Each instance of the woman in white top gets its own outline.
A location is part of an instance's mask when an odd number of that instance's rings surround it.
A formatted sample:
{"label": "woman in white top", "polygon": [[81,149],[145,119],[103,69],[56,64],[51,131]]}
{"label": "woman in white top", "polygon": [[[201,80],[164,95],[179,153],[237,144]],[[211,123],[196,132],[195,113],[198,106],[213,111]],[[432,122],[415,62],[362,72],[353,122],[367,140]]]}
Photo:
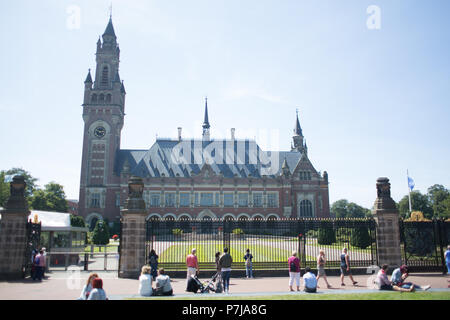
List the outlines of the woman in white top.
{"label": "woman in white top", "polygon": [[85,284],[83,288],[80,297],[79,296],[78,300],[87,300],[90,294],[93,289],[93,280],[96,278],[98,278],[98,274],[94,273],[90,274],[86,284]]}
{"label": "woman in white top", "polygon": [[149,266],[143,266],[141,270],[141,274],[139,278],[139,294],[142,296],[151,296],[152,294],[152,282],[151,267]]}

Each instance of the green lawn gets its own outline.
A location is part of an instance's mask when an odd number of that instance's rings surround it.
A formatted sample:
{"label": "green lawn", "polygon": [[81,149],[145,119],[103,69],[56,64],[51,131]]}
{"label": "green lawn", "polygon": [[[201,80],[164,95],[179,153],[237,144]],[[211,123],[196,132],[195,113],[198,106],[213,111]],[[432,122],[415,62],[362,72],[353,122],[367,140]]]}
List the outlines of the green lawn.
{"label": "green lawn", "polygon": [[[214,256],[217,251],[223,252],[223,243],[219,242],[215,243],[210,242],[208,243],[194,243],[174,244],[161,253],[159,261],[162,263],[167,263],[180,262],[180,257],[185,257],[190,253],[192,248],[196,248],[198,260],[200,262],[214,262]],[[244,257],[246,249],[249,248],[254,257],[253,262],[278,261],[286,261],[291,256],[292,250],[281,248],[275,248],[271,246],[255,244],[242,244],[236,243],[230,249],[230,253],[233,258],[233,262],[240,262],[244,263]],[[307,257],[313,259],[313,257]]]}
{"label": "green lawn", "polygon": [[[395,292],[358,293],[326,294],[298,294],[276,295],[248,296],[236,296],[230,295],[225,296],[221,295],[216,297],[214,293],[187,297],[174,297],[169,299],[182,300],[450,300],[450,291],[445,292],[415,292],[411,293]],[[152,297],[150,298],[134,298],[130,300],[153,300],[162,299],[167,300],[167,297]]]}

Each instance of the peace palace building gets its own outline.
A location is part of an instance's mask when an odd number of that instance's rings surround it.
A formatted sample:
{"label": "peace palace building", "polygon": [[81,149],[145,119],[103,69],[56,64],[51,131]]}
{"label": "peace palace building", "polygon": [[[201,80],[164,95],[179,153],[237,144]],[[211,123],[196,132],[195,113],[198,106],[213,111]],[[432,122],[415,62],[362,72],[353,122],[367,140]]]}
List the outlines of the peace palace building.
{"label": "peace palace building", "polygon": [[180,127],[176,139],[157,139],[148,150],[128,150],[120,148],[121,133],[124,123],[126,91],[119,75],[119,60],[120,52],[111,18],[102,37],[97,43],[95,81],[89,72],[85,81],[83,109],[84,130],[79,203],[79,213],[90,225],[99,219],[107,218],[111,222],[120,220],[120,211],[128,195],[128,180],[132,175],[142,177],[144,182],[144,197],[149,219],[268,219],[278,219],[304,217],[330,217],[327,171],[317,172],[309,159],[298,115],[296,119],[291,151],[262,151],[254,140],[240,140],[235,138],[233,128],[230,139],[217,140],[210,138],[210,127],[207,100],[205,104],[202,139],[189,139],[182,137]]}

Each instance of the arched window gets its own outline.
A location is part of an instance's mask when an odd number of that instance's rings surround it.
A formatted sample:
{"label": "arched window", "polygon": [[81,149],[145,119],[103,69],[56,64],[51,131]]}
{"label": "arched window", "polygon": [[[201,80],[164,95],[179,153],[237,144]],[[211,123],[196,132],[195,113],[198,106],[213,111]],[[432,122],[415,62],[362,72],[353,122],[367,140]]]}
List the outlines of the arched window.
{"label": "arched window", "polygon": [[172,234],[172,232],[174,228],[175,222],[175,218],[172,216],[167,216],[164,218],[166,231],[168,234]]}
{"label": "arched window", "polygon": [[179,219],[180,221],[180,228],[186,233],[190,232],[191,228],[190,224],[189,217],[185,216],[183,216]]}
{"label": "arched window", "polygon": [[104,102],[104,97],[105,99],[104,94],[100,94],[99,97],[99,102]]}
{"label": "arched window", "polygon": [[313,217],[312,204],[309,200],[302,200],[300,203],[300,217]]}
{"label": "arched window", "polygon": [[238,218],[238,225],[240,229],[244,230],[248,229],[247,228],[248,217],[244,216],[242,216]]}
{"label": "arched window", "polygon": [[93,217],[90,222],[89,229],[91,231],[93,231],[99,219],[97,217]]}
{"label": "arched window", "polygon": [[107,87],[108,85],[109,75],[109,71],[108,66],[104,66],[102,70],[101,86],[103,87]]}
{"label": "arched window", "polygon": [[106,102],[111,102],[111,94],[107,94],[106,97]]}
{"label": "arched window", "polygon": [[91,98],[91,102],[97,102],[97,94],[93,94]]}
{"label": "arched window", "polygon": [[201,232],[204,233],[211,233],[212,231],[212,218],[208,216],[206,216],[202,218],[201,225]]}
{"label": "arched window", "polygon": [[267,220],[267,228],[269,231],[273,231],[274,230],[276,226],[276,222],[275,222],[277,219],[277,217],[272,215],[273,216],[268,217]]}

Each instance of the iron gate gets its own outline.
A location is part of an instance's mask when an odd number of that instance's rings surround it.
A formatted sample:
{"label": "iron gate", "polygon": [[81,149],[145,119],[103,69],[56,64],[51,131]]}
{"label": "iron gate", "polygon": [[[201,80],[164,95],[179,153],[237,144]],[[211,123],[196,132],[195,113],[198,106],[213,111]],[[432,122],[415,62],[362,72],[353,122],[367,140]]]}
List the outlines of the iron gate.
{"label": "iron gate", "polygon": [[400,234],[402,257],[402,263],[407,265],[412,271],[417,272],[427,271],[436,272],[446,272],[444,253],[448,244],[450,244],[450,222],[436,219],[432,221],[406,221],[400,220]]}
{"label": "iron gate", "polygon": [[33,260],[33,251],[37,252],[39,248],[40,244],[41,226],[41,223],[34,223],[29,221],[26,226],[26,247],[25,251],[24,262],[22,270],[24,278],[31,273],[32,264]]}
{"label": "iron gate", "polygon": [[192,248],[196,248],[199,262],[199,268],[203,270],[215,270],[215,252],[223,252],[224,247],[228,247],[233,258],[232,269],[245,269],[244,257],[246,249],[250,249],[253,256],[253,270],[274,270],[287,268],[287,260],[293,251],[297,251],[301,260],[302,267],[309,266],[316,269],[316,259],[321,248],[325,251],[327,259],[326,268],[338,269],[340,265],[340,257],[343,247],[348,248],[353,267],[366,267],[377,265],[376,226],[374,219],[331,219],[309,218],[307,219],[290,219],[272,220],[252,219],[230,220],[214,220],[210,219],[200,220],[168,220],[152,219],[147,221],[146,260],[147,264],[150,250],[154,249],[159,256],[159,265],[167,270],[178,271],[185,270],[185,258],[190,252]]}

